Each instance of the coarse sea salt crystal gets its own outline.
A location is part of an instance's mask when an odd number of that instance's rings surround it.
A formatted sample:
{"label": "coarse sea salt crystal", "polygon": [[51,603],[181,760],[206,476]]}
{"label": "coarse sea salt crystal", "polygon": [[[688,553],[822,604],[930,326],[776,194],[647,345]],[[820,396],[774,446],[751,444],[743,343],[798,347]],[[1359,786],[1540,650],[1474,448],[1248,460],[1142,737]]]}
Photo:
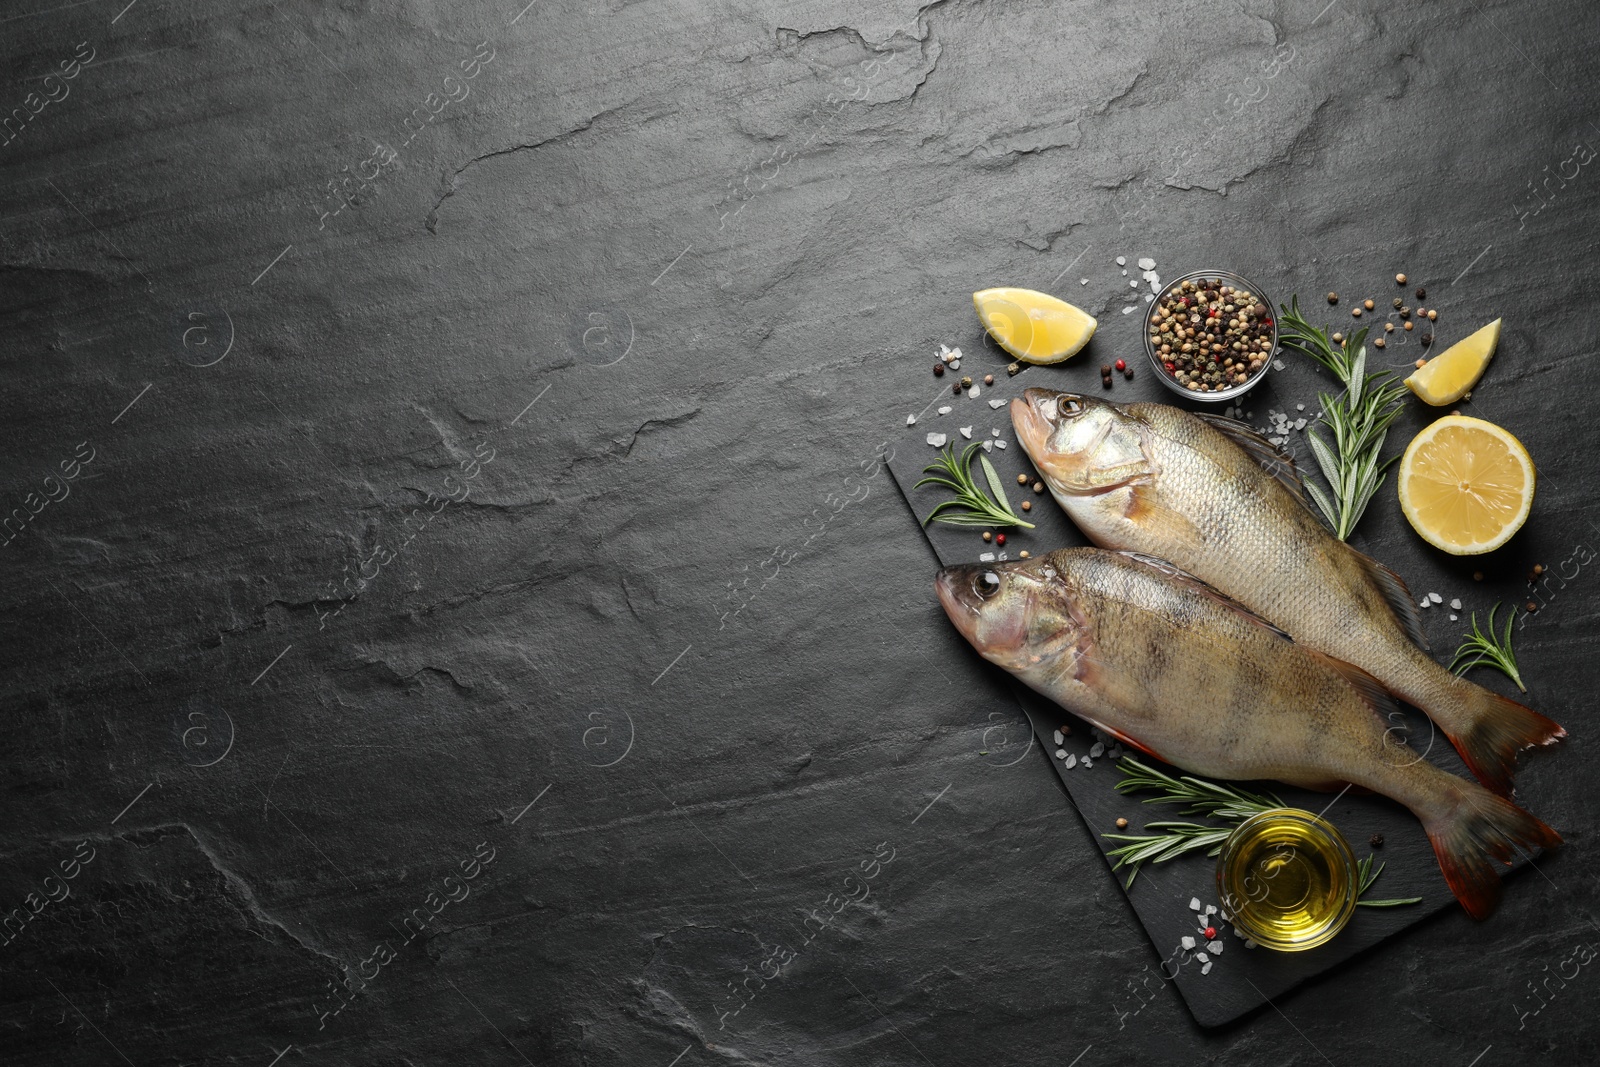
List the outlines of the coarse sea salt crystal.
{"label": "coarse sea salt crystal", "polygon": [[1284,368],[1284,363],[1282,359],[1273,360],[1273,369],[1280,371]]}
{"label": "coarse sea salt crystal", "polygon": [[1146,271],[1150,271],[1155,268],[1156,262],[1152,258],[1146,257],[1138,259],[1137,264],[1140,269]]}
{"label": "coarse sea salt crystal", "polygon": [[1195,948],[1196,942],[1194,937],[1185,935],[1181,939],[1181,945],[1186,950],[1192,950]]}
{"label": "coarse sea salt crystal", "polygon": [[1203,912],[1207,915],[1216,914],[1218,910],[1216,905],[1207,905]]}
{"label": "coarse sea salt crystal", "polygon": [[951,370],[960,370],[960,360],[956,358],[952,358],[949,364]]}
{"label": "coarse sea salt crystal", "polygon": [[1008,553],[1004,552],[1000,552],[998,556],[998,561],[1005,561],[1009,559]]}
{"label": "coarse sea salt crystal", "polygon": [[1155,298],[1155,294],[1151,293],[1152,294],[1145,294],[1144,300],[1148,303],[1152,303]]}
{"label": "coarse sea salt crystal", "polygon": [[1201,903],[1197,897],[1193,897],[1189,903],[1189,908],[1194,911],[1199,912],[1201,909]]}
{"label": "coarse sea salt crystal", "polygon": [[1204,965],[1210,962],[1209,958],[1204,951],[1201,951],[1196,953],[1195,959]]}
{"label": "coarse sea salt crystal", "polygon": [[962,351],[958,346],[951,350],[952,359],[959,360],[962,356]]}
{"label": "coarse sea salt crystal", "polygon": [[1055,753],[1055,757],[1061,760],[1065,760],[1068,754],[1064,749],[1058,748]]}
{"label": "coarse sea salt crystal", "polygon": [[1071,769],[1077,764],[1077,756],[1069,754],[1064,763],[1064,768]]}
{"label": "coarse sea salt crystal", "polygon": [[906,425],[910,426],[915,424],[917,420],[915,414],[908,414]]}
{"label": "coarse sea salt crystal", "polygon": [[981,444],[985,452],[990,452],[994,443],[992,439],[986,439],[988,438],[982,440]]}
{"label": "coarse sea salt crystal", "polygon": [[1253,949],[1257,947],[1257,943],[1252,939],[1246,937],[1244,944],[1246,949]]}
{"label": "coarse sea salt crystal", "polygon": [[950,405],[941,405],[937,410],[937,414],[942,415],[950,413],[953,409]]}
{"label": "coarse sea salt crystal", "polygon": [[1002,399],[991,399],[987,402],[992,409],[998,409],[1005,406],[1006,401]]}
{"label": "coarse sea salt crystal", "polygon": [[1089,279],[1085,278],[1080,278],[1080,285],[1085,287],[1088,283]]}
{"label": "coarse sea salt crystal", "polygon": [[945,445],[948,439],[946,434],[931,432],[927,435],[926,440],[929,445],[937,448]]}
{"label": "coarse sea salt crystal", "polygon": [[1053,732],[1053,742],[1058,746],[1062,744],[1064,739],[1060,729]]}
{"label": "coarse sea salt crystal", "polygon": [[959,431],[963,438],[971,439],[972,426],[959,427]]}
{"label": "coarse sea salt crystal", "polygon": [[1125,256],[1117,256],[1115,262],[1120,267],[1125,266],[1127,261]]}
{"label": "coarse sea salt crystal", "polygon": [[1096,742],[1091,748],[1089,753],[1091,757],[1098,758],[1104,754],[1105,750],[1105,745],[1101,742]]}
{"label": "coarse sea salt crystal", "polygon": [[1305,406],[1302,402],[1302,404],[1296,404],[1296,410],[1302,412],[1305,410]]}
{"label": "coarse sea salt crystal", "polygon": [[998,438],[1001,431],[997,428],[991,428],[991,436]]}
{"label": "coarse sea salt crystal", "polygon": [[1208,974],[1213,965],[1212,961],[1208,960],[1201,965],[1200,973],[1203,975]]}
{"label": "coarse sea salt crystal", "polygon": [[1219,955],[1223,952],[1224,945],[1221,940],[1216,940],[1207,942],[1206,949],[1214,955]]}
{"label": "coarse sea salt crystal", "polygon": [[1136,310],[1136,305],[1130,305],[1122,308],[1122,314],[1126,315],[1131,313]]}
{"label": "coarse sea salt crystal", "polygon": [[1294,421],[1294,428],[1297,430],[1303,430],[1307,422],[1306,418],[1300,418]]}
{"label": "coarse sea salt crystal", "polygon": [[1130,288],[1139,289],[1139,284],[1137,280],[1129,280]]}
{"label": "coarse sea salt crystal", "polygon": [[994,443],[996,448],[1005,449],[1007,446],[1007,442],[1003,440],[996,440]]}
{"label": "coarse sea salt crystal", "polygon": [[967,395],[970,398],[976,398],[981,395],[981,387],[974,385],[968,390]]}
{"label": "coarse sea salt crystal", "polygon": [[1453,598],[1449,605],[1452,610],[1460,610],[1462,607],[1462,601],[1458,598]]}
{"label": "coarse sea salt crystal", "polygon": [[979,559],[980,562],[993,562],[995,559],[995,554],[992,552],[987,552],[980,554]]}
{"label": "coarse sea salt crystal", "polygon": [[1451,614],[1448,619],[1453,622],[1458,620],[1458,616],[1455,614]]}
{"label": "coarse sea salt crystal", "polygon": [[1431,600],[1425,597],[1419,602],[1419,608],[1423,609],[1427,609],[1431,607]]}
{"label": "coarse sea salt crystal", "polygon": [[1161,283],[1159,277],[1155,278],[1149,279],[1149,284],[1152,291],[1152,295],[1159,293],[1161,290]]}
{"label": "coarse sea salt crystal", "polygon": [[1443,599],[1441,595],[1436,592],[1430,592],[1427,597],[1432,603],[1437,604],[1442,603]]}
{"label": "coarse sea salt crystal", "polygon": [[1089,768],[1093,766],[1091,759],[1087,755],[1082,758],[1081,765],[1084,768]]}

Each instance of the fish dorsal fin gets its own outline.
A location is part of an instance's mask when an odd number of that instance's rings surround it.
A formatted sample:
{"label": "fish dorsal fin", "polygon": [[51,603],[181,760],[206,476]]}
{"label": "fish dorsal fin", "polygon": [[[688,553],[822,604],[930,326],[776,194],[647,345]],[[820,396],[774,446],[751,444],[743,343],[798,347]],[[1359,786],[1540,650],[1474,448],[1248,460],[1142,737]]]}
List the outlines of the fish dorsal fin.
{"label": "fish dorsal fin", "polygon": [[1119,552],[1125,557],[1160,573],[1171,582],[1214,601],[1261,627],[1292,643],[1292,637],[1281,629],[1197,577],[1160,558],[1136,552]]}
{"label": "fish dorsal fin", "polygon": [[1353,687],[1366,705],[1389,725],[1401,721],[1390,717],[1400,710],[1398,703],[1376,678],[1356,666],[1307,648],[1308,654],[1317,661],[1330,668]]}
{"label": "fish dorsal fin", "polygon": [[1430,651],[1430,645],[1424,631],[1416,601],[1403,580],[1397,573],[1356,549],[1350,550],[1382,595],[1384,600],[1411,641],[1424,651]]}
{"label": "fish dorsal fin", "polygon": [[1292,455],[1266,438],[1249,425],[1239,420],[1202,413],[1195,413],[1196,417],[1240,447],[1260,468],[1275,478],[1308,512],[1313,510],[1306,494],[1304,484]]}

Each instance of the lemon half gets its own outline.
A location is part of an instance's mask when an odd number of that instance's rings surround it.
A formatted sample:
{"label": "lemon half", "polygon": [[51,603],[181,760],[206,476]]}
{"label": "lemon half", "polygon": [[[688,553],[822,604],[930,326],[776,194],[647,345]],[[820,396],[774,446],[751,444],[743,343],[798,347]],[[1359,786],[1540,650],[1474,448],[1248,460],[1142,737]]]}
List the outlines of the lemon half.
{"label": "lemon half", "polygon": [[1509,431],[1486,421],[1464,416],[1445,416],[1422,430],[1408,446],[1399,464],[1398,489],[1401,508],[1416,532],[1431,544],[1453,555],[1477,555],[1500,547],[1525,523],[1535,493],[1535,469],[1529,453]]}
{"label": "lemon half", "polygon": [[1430,360],[1405,380],[1405,384],[1425,403],[1435,406],[1446,406],[1457,402],[1478,383],[1496,350],[1502,319],[1497,319]]}
{"label": "lemon half", "polygon": [[1021,361],[1036,364],[1051,364],[1063,361],[1079,352],[1095,334],[1098,320],[1081,309],[1048,294],[1021,288],[1001,287],[975,292],[973,298],[975,308],[986,330],[1003,349]]}

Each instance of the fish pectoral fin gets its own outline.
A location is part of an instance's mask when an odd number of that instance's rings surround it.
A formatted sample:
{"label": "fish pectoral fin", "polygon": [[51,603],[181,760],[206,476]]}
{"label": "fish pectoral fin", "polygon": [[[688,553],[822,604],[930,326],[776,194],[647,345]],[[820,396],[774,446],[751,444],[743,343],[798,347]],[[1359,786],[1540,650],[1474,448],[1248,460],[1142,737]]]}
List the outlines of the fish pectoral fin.
{"label": "fish pectoral fin", "polygon": [[1411,641],[1424,651],[1430,651],[1430,645],[1425,634],[1416,601],[1403,580],[1397,573],[1357,550],[1350,549],[1354,556],[1382,595],[1385,602]]}
{"label": "fish pectoral fin", "polygon": [[1123,551],[1118,554],[1159,572],[1171,582],[1212,600],[1257,625],[1288,641],[1293,641],[1289,634],[1197,577],[1160,558],[1140,553]]}
{"label": "fish pectoral fin", "polygon": [[1307,653],[1314,659],[1332,670],[1355,689],[1362,701],[1388,726],[1398,721],[1390,716],[1400,713],[1399,703],[1378,680],[1357,666],[1310,649],[1305,649]]}
{"label": "fish pectoral fin", "polygon": [[1113,737],[1119,742],[1151,758],[1165,762],[1169,762],[1161,755],[1146,745],[1125,733],[1108,727],[1102,724],[1097,724],[1101,731]]}
{"label": "fish pectoral fin", "polygon": [[1263,470],[1276,480],[1310,513],[1317,515],[1307,497],[1303,481],[1291,454],[1262,435],[1246,423],[1226,417],[1196,412],[1195,416],[1238,446]]}

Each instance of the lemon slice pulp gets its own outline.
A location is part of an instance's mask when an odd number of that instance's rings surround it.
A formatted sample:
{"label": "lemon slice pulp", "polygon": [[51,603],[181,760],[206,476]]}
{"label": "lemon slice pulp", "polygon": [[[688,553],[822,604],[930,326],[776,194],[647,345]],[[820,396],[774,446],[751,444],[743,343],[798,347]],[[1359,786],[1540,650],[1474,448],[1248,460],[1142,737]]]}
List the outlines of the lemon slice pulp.
{"label": "lemon slice pulp", "polygon": [[1405,384],[1425,403],[1435,406],[1454,404],[1476,385],[1496,350],[1502,319],[1497,319],[1430,360],[1405,380]]}
{"label": "lemon slice pulp", "polygon": [[1097,320],[1079,308],[1048,294],[1022,288],[1000,287],[973,293],[974,306],[986,330],[1003,349],[1021,361],[1037,364],[1050,364],[1063,361],[1079,352],[1093,336],[1097,326]]}
{"label": "lemon slice pulp", "polygon": [[1408,446],[1399,464],[1398,491],[1403,512],[1417,533],[1434,546],[1454,555],[1477,555],[1500,547],[1525,523],[1535,492],[1535,469],[1527,450],[1507,430],[1483,420],[1462,416],[1444,416],[1420,432]]}

